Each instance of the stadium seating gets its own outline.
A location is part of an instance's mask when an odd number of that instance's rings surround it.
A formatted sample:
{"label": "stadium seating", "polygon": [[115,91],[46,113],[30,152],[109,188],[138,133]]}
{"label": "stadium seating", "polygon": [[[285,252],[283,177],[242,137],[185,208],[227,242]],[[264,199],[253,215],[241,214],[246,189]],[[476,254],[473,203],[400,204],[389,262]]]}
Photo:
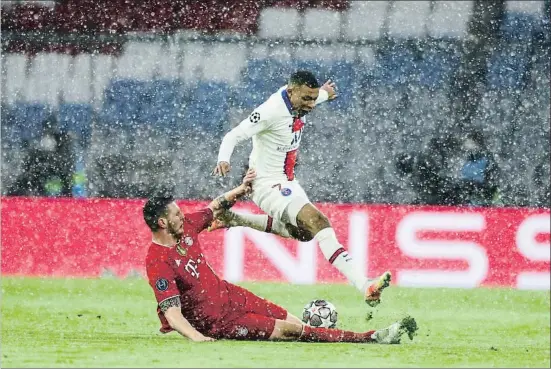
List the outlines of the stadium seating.
{"label": "stadium seating", "polygon": [[426,36],[426,28],[425,26],[429,16],[430,10],[430,1],[422,0],[424,1],[399,1],[393,2],[393,8],[389,16],[388,36],[394,38],[407,38],[405,39],[421,38]]}
{"label": "stadium seating", "polygon": [[525,42],[529,41],[540,25],[536,18],[531,15],[519,13],[506,13],[502,26],[502,32],[503,38],[507,41]]}
{"label": "stadium seating", "polygon": [[264,38],[277,39],[294,38],[299,34],[300,14],[298,10],[291,8],[269,7],[261,10],[259,21],[259,29],[258,36]]}
{"label": "stadium seating", "polygon": [[62,99],[67,102],[72,103],[89,104],[93,96],[91,87],[92,81],[92,57],[88,54],[80,54],[69,60],[68,70],[63,82],[62,83]]}
{"label": "stadium seating", "polygon": [[182,117],[185,101],[184,88],[180,80],[155,80],[151,82],[147,88],[149,92],[149,101],[142,101],[141,103],[144,108],[141,115],[141,121],[148,126],[166,134],[181,129],[180,122],[182,121]]}
{"label": "stadium seating", "polygon": [[49,109],[46,105],[33,103],[32,104],[24,103],[16,103],[11,112],[13,117],[14,131],[20,135],[20,140],[25,140],[29,141],[38,137],[42,130],[42,123],[47,117],[49,113]]}
{"label": "stadium seating", "polygon": [[5,72],[4,77],[2,81],[5,87],[5,92],[3,95],[6,104],[9,106],[13,105],[17,100],[21,100],[24,88],[27,60],[26,56],[23,54],[5,54],[2,59],[3,69]]}
{"label": "stadium seating", "polygon": [[93,118],[93,110],[90,104],[64,103],[59,105],[58,116],[61,131],[70,132],[74,134],[78,141],[82,146],[87,147],[91,138]]}
{"label": "stadium seating", "polygon": [[347,11],[345,16],[344,31],[345,38],[351,40],[378,40],[382,35],[384,22],[388,11],[389,1],[359,1],[350,3],[350,9]]}
{"label": "stadium seating", "polygon": [[341,14],[342,13],[324,9],[307,9],[304,13],[302,38],[308,40],[336,40],[340,38]]}
{"label": "stadium seating", "polygon": [[457,48],[452,44],[443,44],[428,48],[422,55],[422,60],[418,64],[419,81],[420,85],[433,88],[442,87],[446,86],[449,82],[452,76],[452,74],[458,67],[460,59],[460,54]]}
{"label": "stadium seating", "polygon": [[200,82],[191,92],[191,99],[186,107],[184,121],[188,124],[182,129],[189,130],[197,130],[207,132],[215,137],[220,136],[222,126],[227,119],[229,108],[230,93],[230,88],[227,84],[211,82]]}
{"label": "stadium seating", "polygon": [[[88,176],[93,183],[96,164],[107,163],[121,153],[131,162],[116,179],[132,188],[146,185],[140,175],[154,164],[149,159],[160,152],[170,156],[163,170],[191,172],[195,185],[186,179],[174,185],[178,196],[204,198],[221,184],[207,176],[223,133],[284,84],[290,73],[298,68],[313,70],[321,83],[330,78],[338,83],[338,99],[315,110],[309,117],[300,155],[298,173],[313,200],[338,201],[412,202],[416,194],[395,171],[394,162],[399,153],[422,151],[432,136],[450,131],[454,124],[449,104],[449,84],[460,63],[461,48],[473,10],[473,1],[382,1],[360,2],[332,1],[288,1],[242,2],[221,12],[207,11],[219,2],[157,0],[138,5],[135,11],[125,8],[124,1],[115,1],[101,8],[95,2],[70,0],[47,8],[11,7],[7,10],[14,18],[2,17],[2,30],[52,29],[65,32],[124,31],[147,31],[178,34],[183,29],[212,32],[224,30],[259,36],[248,39],[233,38],[210,41],[201,37],[187,36],[178,41],[128,41],[114,53],[87,53],[83,46],[42,49],[17,48],[31,53],[6,53],[2,59],[2,145],[11,161],[8,169],[15,174],[20,168],[17,159],[22,141],[35,138],[48,112],[58,112],[62,129],[73,132],[86,153]],[[502,39],[488,60],[485,90],[473,124],[485,128],[490,148],[495,152],[504,171],[517,171],[519,176],[503,185],[507,202],[529,205],[532,168],[541,158],[549,133],[541,122],[549,122],[549,22],[540,2],[506,2],[507,8],[501,30]],[[236,149],[234,164],[238,172],[246,163],[250,143]],[[101,192],[98,187],[89,192],[92,196]],[[305,43],[290,42],[297,38]]]}
{"label": "stadium seating", "polygon": [[238,94],[241,105],[247,109],[251,109],[260,104],[280,87],[286,83],[286,78],[293,69],[291,62],[285,62],[269,58],[263,59],[253,59],[248,61],[243,77],[242,84]]}
{"label": "stadium seating", "polygon": [[242,1],[231,4],[221,0],[213,0],[205,1],[191,0],[183,1],[155,0],[143,2],[137,4],[122,0],[116,0],[100,3],[88,0],[69,0],[61,2],[56,2],[54,7],[40,6],[40,1],[29,5],[6,7],[2,22],[2,29],[12,31],[26,31],[39,29],[66,32],[121,32],[134,31],[169,32],[179,29],[195,29],[211,31],[229,30],[240,33],[253,33],[256,29],[256,22],[260,8],[257,1]]}
{"label": "stadium seating", "polygon": [[438,39],[450,38],[451,39],[461,38],[466,37],[468,21],[471,17],[473,9],[473,1],[438,1],[434,3],[434,8],[428,19],[427,28],[429,36]]}
{"label": "stadium seating", "polygon": [[105,89],[105,100],[102,115],[102,120],[109,125],[119,125],[124,129],[134,129],[143,123],[143,113],[146,107],[142,104],[149,96],[149,86],[147,82],[132,80],[115,80]]}
{"label": "stadium seating", "polygon": [[529,58],[530,56],[526,46],[522,45],[505,45],[493,54],[489,62],[488,71],[488,83],[490,88],[499,89],[516,89],[520,87],[528,67]]}
{"label": "stadium seating", "polygon": [[379,63],[375,72],[375,76],[379,79],[379,84],[402,85],[410,81],[414,74],[417,63],[415,52],[405,44],[396,44],[385,50],[380,50],[380,54],[378,56]]}

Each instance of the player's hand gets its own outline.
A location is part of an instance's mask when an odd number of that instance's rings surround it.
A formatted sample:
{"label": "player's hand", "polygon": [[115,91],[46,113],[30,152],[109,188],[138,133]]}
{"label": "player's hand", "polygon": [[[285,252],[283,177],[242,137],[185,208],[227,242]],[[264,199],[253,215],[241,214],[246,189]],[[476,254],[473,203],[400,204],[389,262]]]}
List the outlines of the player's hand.
{"label": "player's hand", "polygon": [[252,191],[252,182],[255,180],[256,176],[256,171],[253,169],[248,169],[245,176],[244,176],[241,187],[242,186],[245,192],[245,195],[249,195]]}
{"label": "player's hand", "polygon": [[229,228],[228,224],[222,220],[218,219],[214,219],[207,229],[208,232],[211,232],[218,229],[224,229]]}
{"label": "player's hand", "polygon": [[324,85],[319,88],[322,89],[328,92],[328,100],[332,100],[336,98],[338,96],[336,93],[336,84],[329,79],[329,80],[326,81]]}
{"label": "player's hand", "polygon": [[209,232],[219,229],[230,228],[232,220],[235,215],[231,210],[226,210],[222,209],[214,213],[214,218],[207,230]]}
{"label": "player's hand", "polygon": [[231,168],[230,164],[227,162],[222,161],[220,162],[219,162],[212,172],[211,175],[225,176],[230,172]]}

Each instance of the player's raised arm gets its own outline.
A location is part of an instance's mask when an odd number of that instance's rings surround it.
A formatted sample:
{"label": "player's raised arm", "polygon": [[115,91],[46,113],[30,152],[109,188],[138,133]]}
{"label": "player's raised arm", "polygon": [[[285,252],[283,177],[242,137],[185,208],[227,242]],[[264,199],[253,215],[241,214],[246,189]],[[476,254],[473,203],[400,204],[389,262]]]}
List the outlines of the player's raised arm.
{"label": "player's raised arm", "polygon": [[175,296],[162,301],[159,305],[160,310],[163,312],[171,328],[175,330],[183,336],[197,342],[215,341],[215,339],[205,336],[194,328],[183,316],[181,310],[180,296]]}
{"label": "player's raised arm", "polygon": [[317,105],[326,101],[335,99],[337,97],[336,90],[336,84],[330,80],[328,80],[320,88],[318,97],[315,102],[316,104]]}
{"label": "player's raised arm", "polygon": [[261,105],[256,109],[245,119],[237,126],[225,135],[219,149],[217,165],[212,172],[213,175],[225,176],[231,170],[230,159],[236,145],[267,129],[269,123],[267,110]]}

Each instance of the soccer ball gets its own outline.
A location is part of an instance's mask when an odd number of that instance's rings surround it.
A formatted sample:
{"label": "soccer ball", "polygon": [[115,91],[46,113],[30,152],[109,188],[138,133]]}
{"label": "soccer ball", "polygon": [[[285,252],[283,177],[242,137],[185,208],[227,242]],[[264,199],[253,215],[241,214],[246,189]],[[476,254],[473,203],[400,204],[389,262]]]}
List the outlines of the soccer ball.
{"label": "soccer ball", "polygon": [[312,327],[325,328],[335,328],[337,321],[337,312],[335,306],[331,303],[325,300],[313,300],[306,305],[303,310],[302,321],[307,325]]}

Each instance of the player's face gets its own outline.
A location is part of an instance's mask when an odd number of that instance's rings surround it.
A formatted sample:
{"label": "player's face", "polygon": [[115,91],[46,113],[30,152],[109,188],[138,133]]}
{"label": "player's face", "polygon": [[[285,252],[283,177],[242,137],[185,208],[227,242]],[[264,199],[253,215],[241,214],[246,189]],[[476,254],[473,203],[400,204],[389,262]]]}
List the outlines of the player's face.
{"label": "player's face", "polygon": [[184,222],[184,218],[183,214],[178,206],[175,202],[168,205],[167,211],[166,222],[166,226],[167,232],[173,236],[177,239],[181,237],[184,231],[183,226]]}
{"label": "player's face", "polygon": [[303,115],[309,112],[314,108],[316,99],[318,98],[319,92],[319,88],[311,88],[305,85],[300,86],[293,86],[289,88],[288,92],[291,104],[294,110],[298,111],[302,115]]}

